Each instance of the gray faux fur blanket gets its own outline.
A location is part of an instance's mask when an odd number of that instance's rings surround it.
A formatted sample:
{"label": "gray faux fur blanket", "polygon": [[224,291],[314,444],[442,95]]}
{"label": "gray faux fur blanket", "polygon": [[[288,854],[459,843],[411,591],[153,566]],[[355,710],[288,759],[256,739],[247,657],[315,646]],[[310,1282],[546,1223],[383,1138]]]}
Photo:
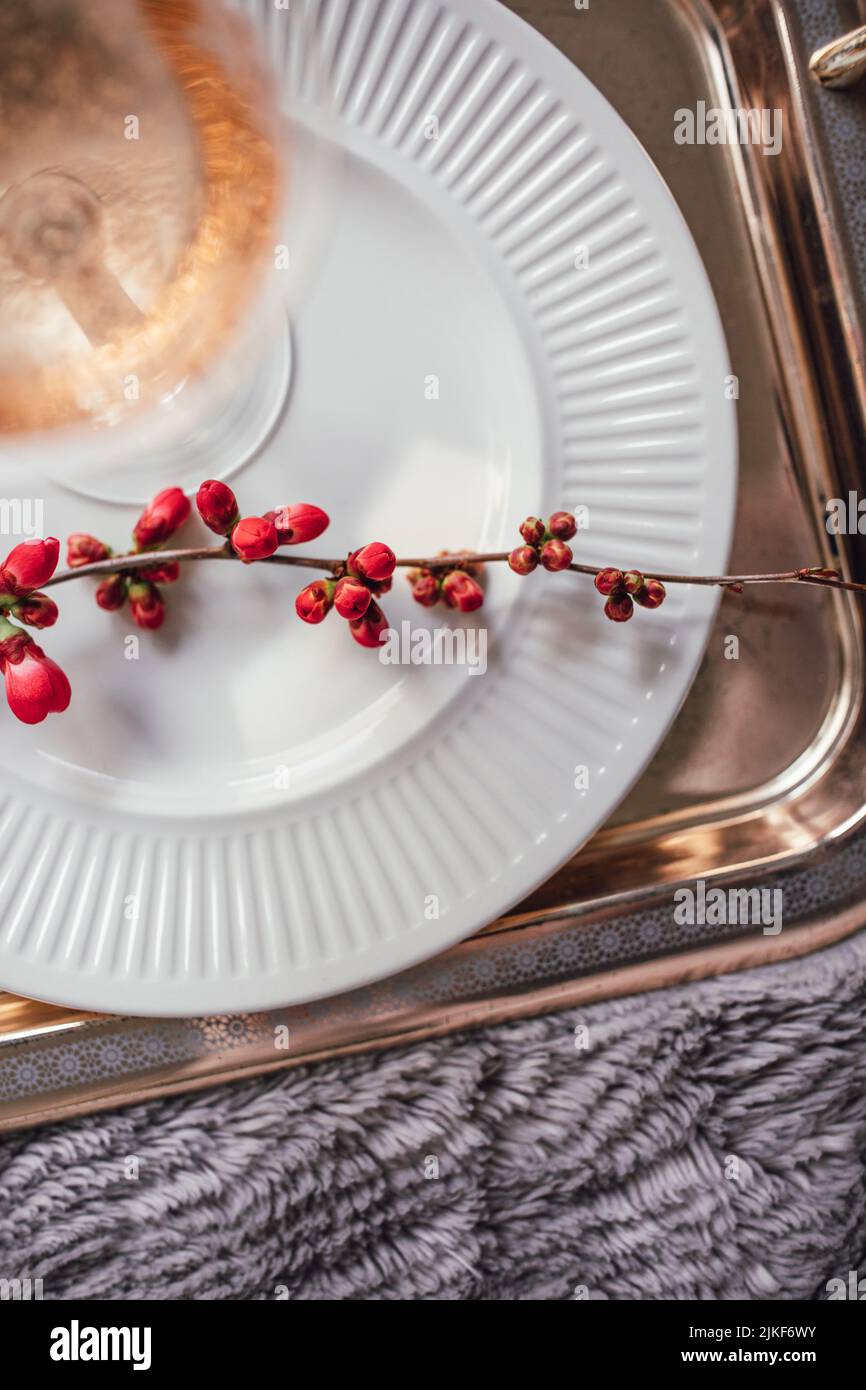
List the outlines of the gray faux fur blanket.
{"label": "gray faux fur blanket", "polygon": [[859,1267],[866,1240],[866,933],[857,938],[802,961],[456,1037],[368,1058],[356,1058],[8,1137],[0,1142],[0,1276],[42,1278],[45,1298],[252,1299],[826,1299],[827,1281]]}

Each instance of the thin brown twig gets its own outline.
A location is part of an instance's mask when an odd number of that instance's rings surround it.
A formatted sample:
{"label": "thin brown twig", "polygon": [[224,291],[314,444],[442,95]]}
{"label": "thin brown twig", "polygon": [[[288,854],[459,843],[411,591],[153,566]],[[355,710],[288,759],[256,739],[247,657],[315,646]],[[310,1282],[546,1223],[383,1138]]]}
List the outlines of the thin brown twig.
{"label": "thin brown twig", "polygon": [[[195,548],[141,552],[116,556],[59,572],[43,585],[44,589],[81,577],[133,571],[176,562],[224,560],[240,562],[240,558],[227,547],[204,546]],[[806,583],[866,594],[866,585],[829,575],[819,567],[760,574],[706,575],[687,575],[650,571],[644,572],[646,578],[653,578],[667,584],[684,584],[727,588],[761,584]],[[481,553],[463,551],[428,557],[397,558],[396,565],[401,568],[434,569],[452,567],[457,563],[495,563],[508,561],[509,552]],[[277,554],[255,563],[296,567],[336,573],[345,567],[346,560],[296,555]],[[569,565],[569,571],[595,577],[603,567],[575,563]]]}
{"label": "thin brown twig", "polygon": [[[161,550],[112,556],[106,559],[58,572],[41,587],[45,589],[81,577],[130,572],[144,568],[152,568],[172,562],[205,561],[213,560],[240,561],[240,557],[224,547],[205,546],[180,550]],[[253,563],[285,565],[328,571],[337,569],[343,562],[306,556],[274,555],[265,560]]]}

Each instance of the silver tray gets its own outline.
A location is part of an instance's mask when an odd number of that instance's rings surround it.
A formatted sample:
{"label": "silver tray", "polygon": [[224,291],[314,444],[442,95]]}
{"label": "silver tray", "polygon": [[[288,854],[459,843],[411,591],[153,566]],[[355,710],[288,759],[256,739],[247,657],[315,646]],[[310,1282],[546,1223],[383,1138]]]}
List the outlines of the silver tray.
{"label": "silver tray", "polygon": [[[858,599],[795,587],[725,596],[701,671],[674,727],[643,778],[610,821],[569,865],[502,920],[434,961],[367,989],[274,1014],[197,1020],[98,1018],[0,994],[0,1131],[347,1052],[392,1044],[811,951],[859,928],[866,914],[859,900],[866,875],[866,839],[858,836],[866,808],[863,634]],[[669,183],[700,246],[720,306],[740,391],[741,490],[732,566],[776,570],[815,562],[835,565],[866,581],[864,539],[829,536],[824,523],[826,499],[866,488],[866,398],[859,310],[825,170],[829,164],[810,109],[806,51],[780,0],[608,0],[577,12],[571,0],[514,0],[512,7],[580,65],[629,121]],[[785,927],[776,937],[754,927],[675,926],[672,891],[696,879],[760,885],[771,875],[785,893]],[[782,109],[785,141],[777,158],[747,146],[677,146],[672,139],[673,112],[702,100],[709,105]],[[724,663],[723,642],[729,632],[739,637],[741,659]]]}

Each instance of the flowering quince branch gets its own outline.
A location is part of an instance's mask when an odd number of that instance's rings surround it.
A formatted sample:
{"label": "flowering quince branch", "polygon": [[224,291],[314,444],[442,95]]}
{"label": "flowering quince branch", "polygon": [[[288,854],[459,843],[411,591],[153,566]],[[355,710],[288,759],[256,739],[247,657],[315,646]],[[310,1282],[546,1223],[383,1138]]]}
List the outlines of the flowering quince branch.
{"label": "flowering quince branch", "polygon": [[133,549],[119,554],[93,535],[75,532],[67,541],[67,570],[56,574],[60,542],[54,538],[25,541],[14,548],[0,566],[0,666],[11,711],[23,722],[34,724],[69,707],[71,692],[67,677],[24,628],[50,628],[58,618],[57,604],[42,590],[88,575],[97,579],[96,603],[107,612],[128,608],[135,624],[154,631],[162,625],[166,610],[163,587],[178,581],[181,563],[208,560],[295,566],[324,572],[296,595],[295,612],[307,624],[320,624],[333,609],[347,622],[351,635],[362,647],[375,648],[384,643],[389,625],[378,600],[391,589],[395,570],[405,568],[414,599],[425,608],[439,605],[468,614],[483,606],[485,565],[501,562],[523,577],[541,567],[552,573],[568,571],[592,577],[609,619],[622,624],[633,616],[635,605],[651,610],[661,606],[670,583],[716,586],[737,592],[753,584],[802,583],[866,593],[866,584],[843,580],[838,571],[816,566],[767,574],[690,576],[576,564],[570,543],[578,530],[573,514],[558,510],[546,520],[529,516],[519,528],[522,543],[508,553],[444,552],[425,558],[399,558],[384,542],[371,542],[351,552],[345,560],[276,553],[282,548],[314,541],[329,527],[329,516],[312,504],[287,505],[260,515],[242,516],[234,491],[221,481],[208,480],[198,489],[195,505],[204,524],[223,540],[221,545],[167,550],[166,545],[191,516],[191,503],[179,487],[164,489],[145,509],[132,531]]}

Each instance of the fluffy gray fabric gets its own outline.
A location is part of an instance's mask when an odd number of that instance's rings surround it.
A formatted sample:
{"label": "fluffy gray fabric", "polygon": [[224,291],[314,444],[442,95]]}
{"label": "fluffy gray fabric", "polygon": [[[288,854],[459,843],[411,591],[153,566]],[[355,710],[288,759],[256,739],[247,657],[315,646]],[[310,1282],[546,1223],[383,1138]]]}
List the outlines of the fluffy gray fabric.
{"label": "fluffy gray fabric", "polygon": [[[853,940],[803,961],[448,1039],[370,1059],[358,1058],[5,1138],[0,1144],[0,1276],[43,1278],[45,1298],[329,1299],[826,1298],[825,1281],[855,1268],[866,1244],[866,933]],[[139,1158],[138,1180],[124,1176],[128,1157]]]}

